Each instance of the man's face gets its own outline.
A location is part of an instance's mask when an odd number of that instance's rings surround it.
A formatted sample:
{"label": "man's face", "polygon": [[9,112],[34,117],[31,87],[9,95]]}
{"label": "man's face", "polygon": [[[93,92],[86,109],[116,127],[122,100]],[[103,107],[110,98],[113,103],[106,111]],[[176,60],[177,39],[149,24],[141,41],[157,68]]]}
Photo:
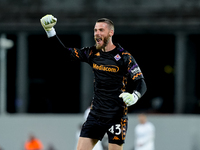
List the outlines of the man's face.
{"label": "man's face", "polygon": [[138,117],[138,119],[141,124],[145,124],[147,120],[146,116],[144,114],[140,114]]}
{"label": "man's face", "polygon": [[109,39],[111,36],[110,30],[107,23],[102,22],[98,22],[95,24],[94,31],[94,37],[96,44],[96,49],[105,49],[105,48],[107,45],[109,41]]}

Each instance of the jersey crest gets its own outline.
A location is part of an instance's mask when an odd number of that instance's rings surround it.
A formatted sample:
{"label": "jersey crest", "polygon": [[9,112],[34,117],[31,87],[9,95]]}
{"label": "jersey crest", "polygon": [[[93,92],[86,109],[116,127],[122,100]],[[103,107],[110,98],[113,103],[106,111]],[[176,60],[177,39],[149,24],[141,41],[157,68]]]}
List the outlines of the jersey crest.
{"label": "jersey crest", "polygon": [[121,56],[118,54],[114,56],[115,60],[117,61],[121,59]]}

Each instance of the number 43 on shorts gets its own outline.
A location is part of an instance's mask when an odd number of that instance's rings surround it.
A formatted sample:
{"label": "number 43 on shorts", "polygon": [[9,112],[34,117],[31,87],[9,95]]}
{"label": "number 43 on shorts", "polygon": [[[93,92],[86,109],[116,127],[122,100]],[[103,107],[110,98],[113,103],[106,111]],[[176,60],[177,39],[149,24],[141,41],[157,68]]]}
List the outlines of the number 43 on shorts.
{"label": "number 43 on shorts", "polygon": [[112,134],[119,135],[121,134],[121,124],[116,124],[112,126],[111,127],[108,131],[112,133]]}

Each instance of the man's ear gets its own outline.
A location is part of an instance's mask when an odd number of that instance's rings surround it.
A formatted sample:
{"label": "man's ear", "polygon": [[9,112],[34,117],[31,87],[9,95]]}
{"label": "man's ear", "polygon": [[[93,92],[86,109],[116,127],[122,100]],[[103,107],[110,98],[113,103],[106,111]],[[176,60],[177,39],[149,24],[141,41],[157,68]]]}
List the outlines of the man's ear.
{"label": "man's ear", "polygon": [[114,30],[110,30],[109,35],[111,38],[114,34]]}

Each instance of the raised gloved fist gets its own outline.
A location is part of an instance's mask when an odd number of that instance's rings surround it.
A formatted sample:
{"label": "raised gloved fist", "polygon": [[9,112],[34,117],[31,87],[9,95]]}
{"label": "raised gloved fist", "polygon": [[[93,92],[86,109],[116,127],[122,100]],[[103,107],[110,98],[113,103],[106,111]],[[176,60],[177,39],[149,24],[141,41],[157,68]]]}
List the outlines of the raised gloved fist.
{"label": "raised gloved fist", "polygon": [[125,105],[130,106],[134,104],[138,101],[139,98],[134,92],[131,94],[127,92],[124,92],[120,94],[119,97],[123,99],[123,101],[127,104]]}
{"label": "raised gloved fist", "polygon": [[41,24],[45,30],[46,31],[51,31],[52,30],[54,25],[56,24],[57,20],[58,19],[51,15],[46,15],[40,19]]}

